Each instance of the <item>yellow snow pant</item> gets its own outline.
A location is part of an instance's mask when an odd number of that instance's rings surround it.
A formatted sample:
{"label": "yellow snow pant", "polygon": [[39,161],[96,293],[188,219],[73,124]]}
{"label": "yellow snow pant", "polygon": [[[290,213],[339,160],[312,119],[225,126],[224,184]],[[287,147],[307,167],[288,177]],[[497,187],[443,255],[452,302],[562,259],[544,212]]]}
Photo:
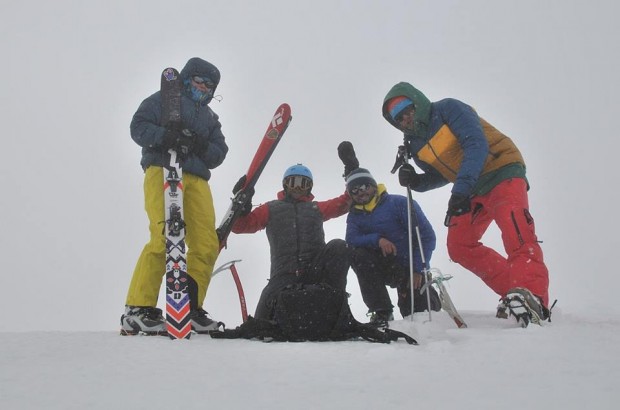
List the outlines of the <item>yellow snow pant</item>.
{"label": "yellow snow pant", "polygon": [[[215,229],[215,214],[210,186],[206,180],[191,174],[183,174],[183,209],[186,226],[187,265],[188,274],[196,281],[198,287],[197,307],[202,307],[210,281],[213,268],[219,252],[219,242]],[[165,273],[165,237],[163,231],[164,211],[163,168],[151,166],[146,169],[144,183],[145,207],[149,220],[150,241],[145,245],[136,265],[127,295],[126,305],[156,307],[162,279]]]}

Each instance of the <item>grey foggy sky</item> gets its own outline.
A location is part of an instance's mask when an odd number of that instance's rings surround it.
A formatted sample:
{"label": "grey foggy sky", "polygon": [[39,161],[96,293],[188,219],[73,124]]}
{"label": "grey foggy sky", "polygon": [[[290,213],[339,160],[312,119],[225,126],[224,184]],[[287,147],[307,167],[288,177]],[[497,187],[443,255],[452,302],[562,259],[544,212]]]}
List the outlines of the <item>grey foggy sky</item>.
{"label": "grey foggy sky", "polygon": [[[300,162],[310,167],[315,177],[314,193],[319,200],[339,195],[344,188],[336,148],[341,140],[351,140],[360,160],[391,193],[404,193],[390,170],[402,136],[381,117],[381,102],[391,85],[408,80],[435,101],[449,96],[475,106],[479,114],[513,139],[525,157],[531,186],[530,203],[550,271],[550,295],[566,311],[618,309],[612,301],[618,282],[613,256],[617,249],[615,206],[616,128],[619,62],[616,2],[519,1],[300,1],[225,2],[179,1],[172,7],[164,1],[11,2],[2,8],[0,45],[5,77],[1,83],[4,187],[0,209],[3,218],[2,255],[4,262],[0,330],[116,330],[131,274],[148,234],[143,202],[139,147],[129,137],[129,121],[141,101],[157,89],[163,66],[181,67],[194,55],[214,63],[223,74],[218,92],[224,99],[211,104],[221,121],[230,151],[225,163],[213,172],[212,183],[218,223],[227,207],[232,186],[245,171],[274,110],[282,101],[291,104],[294,119],[256,187],[255,204],[275,198],[285,167]],[[494,310],[497,299],[475,276],[447,260],[443,222],[450,186],[416,196],[437,231],[438,245],[431,264],[455,276],[449,289],[460,310]],[[270,271],[266,236],[262,234],[232,236],[217,265],[236,258],[251,313]],[[224,273],[213,279],[204,307],[217,319],[235,327],[242,320],[231,276]],[[354,313],[361,319],[365,311],[351,270],[348,288]],[[344,237],[345,217],[325,223],[327,238]],[[490,230],[487,241],[502,249],[496,230]]]}

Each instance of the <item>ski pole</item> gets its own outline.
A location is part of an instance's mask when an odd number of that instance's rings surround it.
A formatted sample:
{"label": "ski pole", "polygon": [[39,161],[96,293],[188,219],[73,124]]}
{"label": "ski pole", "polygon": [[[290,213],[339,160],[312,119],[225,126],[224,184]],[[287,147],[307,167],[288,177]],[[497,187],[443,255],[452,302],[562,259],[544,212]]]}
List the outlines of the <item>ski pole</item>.
{"label": "ski pole", "polygon": [[[408,224],[409,252],[410,285],[411,293],[411,321],[413,321],[414,305],[415,298],[414,295],[414,277],[413,254],[413,220],[415,220],[415,229],[423,266],[423,274],[426,283],[429,280],[428,275],[428,270],[423,248],[417,215],[413,207],[413,199],[410,186],[407,186],[407,202]],[[406,148],[403,144],[398,149],[396,160],[391,172],[393,174],[403,165],[408,163]],[[427,298],[427,309],[429,313],[429,321],[432,321],[430,295],[428,288],[425,290]]]}

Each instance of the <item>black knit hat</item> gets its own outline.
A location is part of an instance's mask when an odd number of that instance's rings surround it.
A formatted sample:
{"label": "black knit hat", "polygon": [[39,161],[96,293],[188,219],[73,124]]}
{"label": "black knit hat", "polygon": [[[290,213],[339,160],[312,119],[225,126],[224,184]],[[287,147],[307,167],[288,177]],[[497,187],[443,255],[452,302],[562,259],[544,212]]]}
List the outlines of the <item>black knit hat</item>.
{"label": "black knit hat", "polygon": [[346,186],[348,191],[354,188],[363,184],[369,184],[376,187],[377,183],[376,181],[368,170],[364,168],[357,168],[350,173],[346,178]]}

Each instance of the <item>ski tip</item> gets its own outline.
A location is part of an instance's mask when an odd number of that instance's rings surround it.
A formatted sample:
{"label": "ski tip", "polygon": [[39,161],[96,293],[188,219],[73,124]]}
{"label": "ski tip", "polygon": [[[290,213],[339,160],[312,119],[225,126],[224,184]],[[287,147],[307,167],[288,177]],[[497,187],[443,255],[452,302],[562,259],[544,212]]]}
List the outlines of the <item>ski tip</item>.
{"label": "ski tip", "polygon": [[282,117],[286,119],[286,126],[290,122],[292,118],[290,105],[287,103],[282,103],[278,108],[276,111],[276,115],[280,115]]}
{"label": "ski tip", "polygon": [[177,79],[179,75],[179,73],[175,68],[171,67],[166,67],[162,72],[162,79],[164,79],[167,81],[173,81]]}

